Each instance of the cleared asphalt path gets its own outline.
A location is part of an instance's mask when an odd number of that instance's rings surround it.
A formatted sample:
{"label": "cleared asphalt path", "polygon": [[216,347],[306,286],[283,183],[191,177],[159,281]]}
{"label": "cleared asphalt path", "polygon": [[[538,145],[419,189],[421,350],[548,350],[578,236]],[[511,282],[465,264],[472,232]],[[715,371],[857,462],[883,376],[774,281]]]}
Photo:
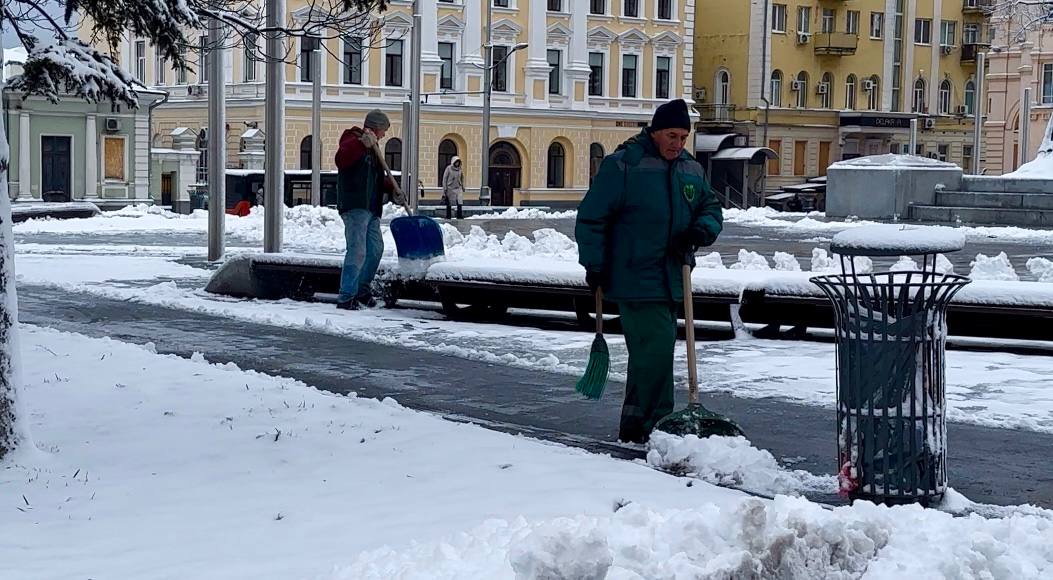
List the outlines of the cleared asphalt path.
{"label": "cleared asphalt path", "polygon": [[[574,377],[476,362],[437,354],[361,342],[355,340],[113,300],[33,286],[18,288],[21,322],[136,343],[153,342],[159,352],[187,356],[199,351],[212,362],[233,362],[246,369],[294,378],[316,387],[338,393],[355,392],[364,397],[394,397],[404,406],[435,413],[457,420],[469,420],[502,431],[518,433],[628,458],[643,456],[640,450],[614,444],[622,389],[613,383],[602,401],[588,403],[573,393]],[[1053,462],[1049,461],[1053,435],[951,423],[949,427],[949,465],[951,485],[975,501],[998,504],[1030,503],[1053,508]],[[822,474],[835,472],[834,411],[768,399],[746,399],[725,395],[704,395],[704,404],[737,420],[756,446],[768,449],[779,459],[793,459],[794,467]]]}

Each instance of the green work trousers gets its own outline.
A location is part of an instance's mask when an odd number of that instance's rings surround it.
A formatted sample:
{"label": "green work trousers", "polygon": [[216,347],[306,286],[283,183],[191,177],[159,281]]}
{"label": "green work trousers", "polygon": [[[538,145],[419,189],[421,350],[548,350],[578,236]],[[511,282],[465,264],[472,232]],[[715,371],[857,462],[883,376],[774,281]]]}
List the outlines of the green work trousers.
{"label": "green work trousers", "polygon": [[628,354],[628,373],[619,431],[619,440],[627,442],[645,443],[656,423],[674,410],[673,361],[677,329],[676,304],[668,302],[622,302],[618,304]]}

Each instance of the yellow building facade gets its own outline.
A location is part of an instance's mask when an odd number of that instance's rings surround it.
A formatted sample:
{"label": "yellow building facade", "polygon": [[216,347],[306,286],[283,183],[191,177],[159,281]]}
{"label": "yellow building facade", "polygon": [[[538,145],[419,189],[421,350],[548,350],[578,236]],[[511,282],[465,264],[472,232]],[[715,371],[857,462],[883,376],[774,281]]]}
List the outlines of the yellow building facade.
{"label": "yellow building facade", "polygon": [[766,191],[825,174],[829,163],[862,155],[909,152],[911,118],[919,120],[917,153],[964,165],[971,164],[977,53],[987,46],[983,0],[699,0],[695,34],[695,100],[702,117],[700,131],[710,134],[735,133],[746,136],[751,146],[770,147],[779,157],[768,162]]}
{"label": "yellow building facade", "polygon": [[[468,204],[478,200],[482,149],[482,70],[487,2],[492,2],[492,33],[496,60],[519,44],[527,44],[494,70],[490,159],[493,205],[576,205],[586,191],[599,159],[646,125],[657,106],[670,99],[692,97],[695,0],[422,0],[422,60],[415,64],[410,57],[411,1],[393,0],[389,11],[371,17],[379,32],[377,39],[326,39],[322,67],[322,169],[331,169],[341,131],[361,123],[366,112],[377,107],[389,114],[393,127],[382,145],[396,166],[401,162],[402,103],[408,100],[411,74],[420,73],[426,99],[421,112],[419,173],[426,190],[425,202],[437,199],[442,171],[454,154],[464,159]],[[144,39],[129,39],[120,46],[120,61],[147,85],[169,91],[169,101],[153,112],[154,148],[171,148],[169,133],[181,126],[200,131],[207,123],[204,69],[177,72],[155,57],[152,47]],[[228,167],[246,166],[245,135],[254,127],[264,133],[264,63],[253,62],[240,43],[226,54]],[[286,69],[286,169],[300,169],[309,160],[311,87],[298,40],[293,40]],[[306,2],[289,0],[287,9],[291,22],[303,14]]]}

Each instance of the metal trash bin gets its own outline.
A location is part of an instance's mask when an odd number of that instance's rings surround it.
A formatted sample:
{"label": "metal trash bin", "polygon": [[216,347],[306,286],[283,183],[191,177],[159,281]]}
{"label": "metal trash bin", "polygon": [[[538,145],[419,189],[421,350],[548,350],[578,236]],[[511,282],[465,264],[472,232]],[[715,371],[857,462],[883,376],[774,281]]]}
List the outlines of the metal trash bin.
{"label": "metal trash bin", "polygon": [[[836,329],[838,470],[841,493],[852,499],[862,499],[886,504],[919,503],[925,505],[939,500],[947,489],[945,398],[946,307],[956,293],[971,281],[966,277],[938,271],[936,255],[963,249],[965,236],[953,229],[912,226],[883,225],[855,228],[834,236],[830,251],[841,256],[841,273],[811,278],[833,302]],[[857,270],[857,257],[920,256],[920,268],[895,267],[877,274]]]}
{"label": "metal trash bin", "polygon": [[208,193],[201,189],[197,189],[190,192],[191,204],[191,208],[195,210],[200,209],[208,209]]}

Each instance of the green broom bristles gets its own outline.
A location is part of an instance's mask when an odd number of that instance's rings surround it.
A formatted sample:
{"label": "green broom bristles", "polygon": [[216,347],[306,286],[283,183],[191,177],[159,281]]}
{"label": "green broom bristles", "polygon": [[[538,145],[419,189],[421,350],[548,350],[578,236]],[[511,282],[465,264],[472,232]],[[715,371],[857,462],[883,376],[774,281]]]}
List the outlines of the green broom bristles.
{"label": "green broom bristles", "polygon": [[587,367],[583,376],[577,383],[575,388],[577,392],[589,399],[596,400],[602,396],[608,379],[610,364],[610,355],[606,341],[601,334],[597,334],[593,342]]}
{"label": "green broom bristles", "polygon": [[735,422],[696,403],[665,417],[655,426],[655,430],[664,432],[679,436],[694,435],[701,438],[712,436],[746,436]]}

